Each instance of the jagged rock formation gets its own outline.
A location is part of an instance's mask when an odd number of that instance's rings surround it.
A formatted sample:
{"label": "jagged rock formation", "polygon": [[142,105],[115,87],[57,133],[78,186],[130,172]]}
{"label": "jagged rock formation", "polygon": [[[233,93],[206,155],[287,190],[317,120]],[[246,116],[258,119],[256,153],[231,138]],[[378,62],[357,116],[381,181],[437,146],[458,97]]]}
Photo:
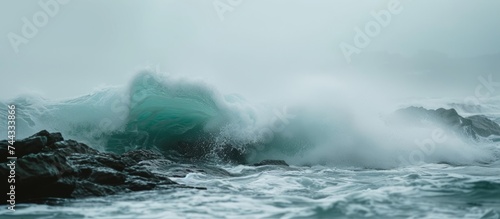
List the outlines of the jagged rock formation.
{"label": "jagged rock formation", "polygon": [[[71,140],[64,140],[60,133],[50,133],[44,130],[28,138],[18,141],[14,143],[17,158],[15,172],[16,201],[32,201],[51,197],[68,198],[75,198],[91,196],[100,196],[132,191],[148,190],[162,188],[190,188],[190,187],[178,184],[168,178],[169,172],[151,171],[157,169],[156,163],[162,162],[171,164],[171,161],[165,159],[162,154],[149,150],[136,150],[119,155],[111,153],[100,152],[84,144]],[[0,178],[7,179],[11,170],[5,163],[12,161],[7,159],[7,141],[0,141]],[[1,180],[0,186],[4,191],[8,189],[7,180]]]}
{"label": "jagged rock formation", "polygon": [[482,115],[478,115],[467,117],[460,116],[455,109],[447,109],[441,108],[434,110],[429,110],[422,107],[410,107],[398,110],[386,120],[391,124],[399,124],[403,123],[406,125],[415,125],[420,126],[429,123],[445,126],[456,132],[475,139],[478,137],[489,137],[493,135],[500,136],[500,127],[498,124]]}

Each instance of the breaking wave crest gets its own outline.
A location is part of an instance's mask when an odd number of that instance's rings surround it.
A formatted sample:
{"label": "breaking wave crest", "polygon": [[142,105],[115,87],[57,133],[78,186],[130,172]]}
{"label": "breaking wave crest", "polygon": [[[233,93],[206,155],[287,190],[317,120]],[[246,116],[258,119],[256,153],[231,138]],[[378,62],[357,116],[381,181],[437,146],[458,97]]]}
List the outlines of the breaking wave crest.
{"label": "breaking wave crest", "polygon": [[137,75],[127,87],[110,87],[97,90],[88,95],[68,100],[54,101],[32,96],[21,96],[7,103],[16,103],[18,110],[17,125],[18,138],[25,137],[42,129],[61,132],[65,136],[76,140],[83,141],[98,149],[119,152],[140,148],[152,148],[160,150],[173,159],[203,159],[219,161],[223,160],[240,163],[253,162],[265,159],[283,159],[290,163],[306,165],[323,164],[358,166],[373,168],[389,168],[394,166],[421,163],[438,163],[442,162],[455,164],[485,163],[499,160],[498,144],[490,141],[468,141],[450,132],[443,130],[445,142],[432,142],[433,133],[440,127],[414,127],[410,124],[406,128],[386,126],[381,108],[377,106],[368,106],[356,101],[343,99],[334,99],[328,94],[319,94],[308,101],[298,101],[287,103],[286,107],[251,103],[238,95],[224,95],[219,93],[216,88],[200,80],[193,80],[161,75],[146,71]]}

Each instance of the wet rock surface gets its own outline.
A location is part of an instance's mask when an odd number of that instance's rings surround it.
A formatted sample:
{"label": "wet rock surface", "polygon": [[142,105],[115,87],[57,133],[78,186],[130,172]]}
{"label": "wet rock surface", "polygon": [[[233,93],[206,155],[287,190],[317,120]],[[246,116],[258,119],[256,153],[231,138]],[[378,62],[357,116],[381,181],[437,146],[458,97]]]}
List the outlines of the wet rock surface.
{"label": "wet rock surface", "polygon": [[283,160],[263,160],[263,161],[253,164],[253,166],[263,166],[267,165],[284,166],[290,166]]}
{"label": "wet rock surface", "polygon": [[[162,153],[152,150],[143,149],[126,152],[120,155],[114,153],[102,152],[92,148],[85,144],[72,140],[65,140],[60,133],[53,133],[43,130],[27,138],[15,142],[15,172],[16,202],[36,202],[48,200],[52,198],[78,198],[110,195],[128,192],[161,189],[181,188],[190,189],[205,189],[207,188],[192,187],[176,183],[170,178],[183,178],[192,173],[203,174],[220,177],[232,177],[232,174],[216,165],[200,161],[188,161],[182,162],[165,158]],[[0,178],[7,179],[12,170],[7,164],[14,161],[8,158],[8,141],[0,141]],[[252,166],[278,165],[283,166],[288,166],[287,162],[280,160],[264,160]],[[5,193],[9,192],[10,183],[5,180],[0,180],[0,186]]]}
{"label": "wet rock surface", "polygon": [[[45,130],[27,138],[14,143],[17,158],[15,172],[16,201],[34,201],[49,198],[76,198],[92,196],[101,196],[133,191],[172,188],[193,188],[181,185],[169,179],[168,171],[159,171],[163,166],[158,164],[166,164],[173,165],[174,163],[164,158],[162,154],[149,150],[136,150],[119,155],[111,153],[100,152],[84,144],[71,140],[64,140],[60,133],[50,133]],[[0,141],[0,148],[0,179],[7,179],[11,171],[7,164],[14,161],[8,159],[7,141]],[[0,186],[5,193],[11,184],[7,184],[7,180],[0,180]],[[170,174],[181,176],[185,173],[192,172],[184,165],[182,174]]]}

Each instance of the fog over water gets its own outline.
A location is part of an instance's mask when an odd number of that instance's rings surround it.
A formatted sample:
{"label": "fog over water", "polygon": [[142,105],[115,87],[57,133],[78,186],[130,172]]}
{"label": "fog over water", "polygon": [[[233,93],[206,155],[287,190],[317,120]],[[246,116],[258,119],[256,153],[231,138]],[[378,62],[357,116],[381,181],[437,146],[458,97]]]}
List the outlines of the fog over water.
{"label": "fog over water", "polygon": [[[386,0],[382,1],[326,0],[87,0],[38,0],[34,1],[4,1],[0,5],[0,133],[16,141],[16,190],[16,212],[11,212],[0,203],[0,217],[57,219],[80,218],[459,218],[500,218],[500,12],[500,1],[432,0]],[[6,141],[0,141],[0,155],[14,150]],[[0,172],[5,178],[13,171],[3,162]]]}
{"label": "fog over water", "polygon": [[500,13],[500,1],[399,1],[399,13],[391,16],[389,24],[380,31],[360,53],[351,56],[352,62],[348,63],[339,46],[343,41],[354,46],[355,28],[364,29],[367,23],[377,20],[369,13],[388,9],[390,1],[338,1],[260,0],[244,1],[235,7],[222,2],[232,10],[222,13],[222,21],[214,5],[215,1],[178,0],[158,1],[93,1],[70,1],[59,8],[26,44],[19,44],[17,54],[7,34],[14,33],[22,37],[23,17],[32,22],[34,14],[43,10],[37,1],[12,1],[0,9],[0,71],[3,83],[0,89],[0,99],[7,100],[23,94],[36,94],[49,99],[65,99],[87,94],[97,87],[127,84],[138,71],[148,66],[173,75],[191,78],[198,78],[216,86],[223,93],[236,93],[253,100],[277,101],[301,89],[306,90],[319,86],[332,87],[348,87],[358,93],[370,93],[374,90],[395,98],[418,97],[451,97],[462,98],[471,94],[478,83],[478,76],[492,74],[497,77],[500,67]]}
{"label": "fog over water", "polygon": [[[488,1],[471,2],[441,1],[379,1],[362,4],[346,1],[244,1],[232,3],[217,0],[212,2],[204,1],[167,1],[127,2],[104,1],[62,1],[16,2],[2,12],[2,46],[0,71],[6,75],[0,98],[9,101],[19,96],[24,98],[15,99],[23,108],[25,123],[18,121],[20,138],[42,129],[51,129],[103,149],[113,147],[106,143],[108,132],[129,131],[135,117],[144,118],[161,108],[161,114],[152,120],[163,125],[164,119],[174,115],[185,119],[185,127],[174,126],[166,131],[147,125],[138,129],[150,132],[184,133],[194,124],[204,124],[203,132],[218,132],[219,139],[231,139],[233,145],[256,144],[264,138],[259,132],[272,123],[276,109],[287,107],[297,110],[288,135],[297,138],[279,143],[288,146],[294,144],[299,145],[294,153],[300,154],[299,149],[311,145],[319,148],[318,152],[310,151],[304,162],[309,162],[327,151],[327,160],[338,160],[350,152],[362,157],[378,152],[382,158],[398,156],[387,152],[408,144],[414,149],[413,139],[429,135],[410,129],[391,132],[380,118],[403,106],[422,105],[432,108],[450,107],[449,103],[486,105],[484,97],[498,96],[498,73],[500,69],[500,16],[497,12],[500,3]],[[467,154],[467,150],[459,149],[454,141],[440,156],[452,158],[451,151]],[[140,79],[149,77],[152,72],[164,74],[145,86]],[[144,92],[150,95],[146,101],[134,103],[134,94]],[[488,155],[479,155],[454,161],[467,163]],[[370,142],[370,154],[363,154],[362,146]],[[110,131],[103,126],[105,119],[115,126]],[[277,155],[273,157],[301,162],[299,158],[281,157]],[[470,102],[471,95],[484,102]],[[176,102],[183,94],[188,102]],[[136,75],[145,68],[147,77]],[[69,102],[57,101],[84,96]],[[402,139],[388,141],[394,134]],[[385,165],[386,159],[380,159],[379,165]],[[268,151],[262,158],[272,157]],[[332,154],[339,154],[339,158],[332,158]],[[160,145],[172,144],[162,141]],[[372,159],[356,158],[364,161]]]}

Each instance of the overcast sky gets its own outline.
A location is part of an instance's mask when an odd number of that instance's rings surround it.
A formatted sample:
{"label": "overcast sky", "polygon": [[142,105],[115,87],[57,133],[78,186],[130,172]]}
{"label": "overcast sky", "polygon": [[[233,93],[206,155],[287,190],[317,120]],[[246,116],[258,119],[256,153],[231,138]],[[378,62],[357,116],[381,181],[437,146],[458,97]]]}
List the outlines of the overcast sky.
{"label": "overcast sky", "polygon": [[[349,77],[398,83],[401,88],[408,87],[413,91],[428,95],[429,89],[444,86],[454,86],[469,92],[479,74],[495,74],[500,76],[500,12],[500,1],[439,0],[400,1],[400,13],[392,15],[389,24],[380,31],[360,53],[351,56],[352,62],[348,64],[339,46],[343,42],[353,45],[357,27],[364,29],[366,24],[377,20],[369,13],[373,11],[388,10],[390,1],[316,0],[242,0],[241,4],[232,6],[225,0],[165,0],[151,1],[95,0],[81,1],[73,0],[63,6],[50,18],[26,44],[12,46],[11,32],[22,37],[23,17],[33,22],[33,16],[44,11],[39,4],[48,0],[32,1],[12,1],[2,0],[0,10],[0,72],[1,76],[0,99],[9,99],[25,93],[36,93],[48,98],[68,98],[86,94],[98,86],[126,84],[137,71],[148,65],[154,66],[159,65],[162,71],[177,75],[200,78],[216,85],[223,93],[239,93],[244,94],[278,92],[276,88],[288,82],[316,76]],[[219,7],[228,7],[232,10],[220,15],[214,6],[214,2],[220,2]],[[455,91],[438,93],[449,96]],[[419,89],[423,83],[429,87]]]}

